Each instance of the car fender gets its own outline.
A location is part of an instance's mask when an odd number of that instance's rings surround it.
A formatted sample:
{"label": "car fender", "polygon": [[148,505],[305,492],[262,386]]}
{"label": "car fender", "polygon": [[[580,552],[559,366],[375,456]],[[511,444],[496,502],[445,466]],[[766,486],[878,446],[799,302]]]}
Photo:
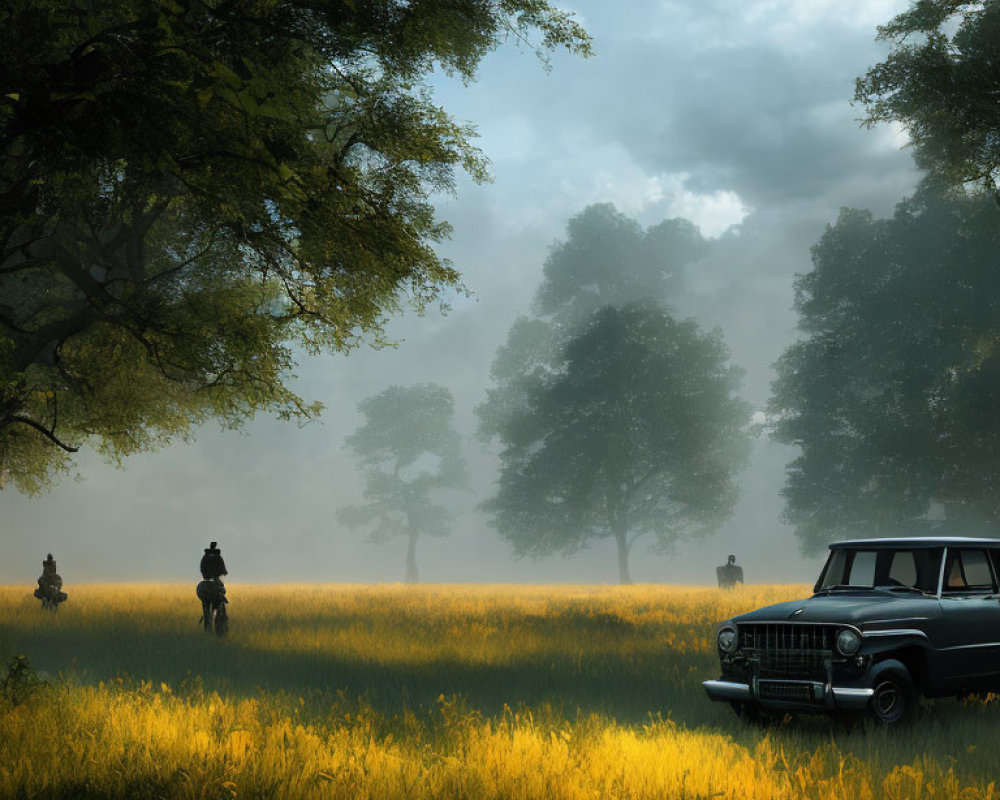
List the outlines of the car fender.
{"label": "car fender", "polygon": [[909,668],[900,660],[889,658],[891,659],[885,659],[874,664],[869,671],[867,676],[869,684],[873,689],[876,684],[880,675],[887,672],[895,671],[907,675],[912,684],[913,677]]}
{"label": "car fender", "polygon": [[863,630],[861,653],[865,655],[876,657],[885,653],[890,653],[905,648],[917,648],[924,652],[925,657],[935,652],[934,646],[925,632],[918,629],[902,629],[872,630]]}

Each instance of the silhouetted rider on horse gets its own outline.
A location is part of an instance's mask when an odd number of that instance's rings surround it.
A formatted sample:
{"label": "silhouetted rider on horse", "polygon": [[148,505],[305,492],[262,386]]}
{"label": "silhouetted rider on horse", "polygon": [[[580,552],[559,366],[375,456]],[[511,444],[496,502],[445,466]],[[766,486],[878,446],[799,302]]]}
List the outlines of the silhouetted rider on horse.
{"label": "silhouetted rider on horse", "polygon": [[228,601],[226,597],[226,589],[221,577],[229,574],[216,542],[212,541],[209,548],[205,548],[200,564],[202,579],[197,588],[197,595],[203,604],[203,614],[202,621],[206,632],[211,630],[214,615],[216,633],[223,636],[226,631],[227,621],[225,605]]}
{"label": "silhouetted rider on horse", "polygon": [[63,580],[56,570],[56,562],[50,552],[42,563],[43,571],[37,582],[39,587],[34,591],[34,596],[42,601],[42,607],[54,610],[58,610],[58,605],[67,599],[68,595],[62,591]]}

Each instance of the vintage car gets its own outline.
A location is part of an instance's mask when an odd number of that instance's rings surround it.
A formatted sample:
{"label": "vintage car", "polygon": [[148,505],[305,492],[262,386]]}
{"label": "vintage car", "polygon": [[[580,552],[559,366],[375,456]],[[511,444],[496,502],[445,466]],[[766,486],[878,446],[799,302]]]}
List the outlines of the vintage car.
{"label": "vintage car", "polygon": [[739,715],[757,719],[790,712],[866,712],[879,722],[893,724],[912,718],[920,696],[936,697],[1000,691],[1000,539],[939,537],[856,540],[833,543],[811,599],[775,604],[731,618],[717,626],[716,639],[721,665],[721,678],[702,682],[711,700],[730,702]]}

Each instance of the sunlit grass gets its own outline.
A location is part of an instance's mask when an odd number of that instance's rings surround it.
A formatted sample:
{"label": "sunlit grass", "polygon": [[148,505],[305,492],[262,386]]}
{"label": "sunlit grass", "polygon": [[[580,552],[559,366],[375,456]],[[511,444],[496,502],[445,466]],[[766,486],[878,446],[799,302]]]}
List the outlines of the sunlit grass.
{"label": "sunlit grass", "polygon": [[469,587],[232,586],[231,633],[226,641],[204,636],[196,626],[200,609],[191,586],[70,586],[71,598],[57,615],[42,614],[26,587],[0,587],[0,659],[24,652],[49,678],[49,686],[17,706],[0,699],[0,797],[321,798],[852,798],[995,797],[1000,764],[1000,703],[928,703],[915,726],[902,732],[848,727],[824,718],[789,720],[767,730],[742,725],[725,705],[709,703],[698,684],[718,673],[711,632],[716,621],[750,608],[808,594],[804,586],[749,587],[726,592],[711,588],[657,587]]}

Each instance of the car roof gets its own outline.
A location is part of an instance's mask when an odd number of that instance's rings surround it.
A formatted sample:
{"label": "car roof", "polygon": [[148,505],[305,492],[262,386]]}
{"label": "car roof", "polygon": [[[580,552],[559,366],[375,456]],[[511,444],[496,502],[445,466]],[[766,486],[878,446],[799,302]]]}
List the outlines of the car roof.
{"label": "car roof", "polygon": [[973,546],[988,547],[1000,547],[1000,539],[965,537],[899,537],[897,538],[883,538],[848,540],[833,543],[829,545],[830,549],[869,548],[899,548],[914,549],[921,548]]}

